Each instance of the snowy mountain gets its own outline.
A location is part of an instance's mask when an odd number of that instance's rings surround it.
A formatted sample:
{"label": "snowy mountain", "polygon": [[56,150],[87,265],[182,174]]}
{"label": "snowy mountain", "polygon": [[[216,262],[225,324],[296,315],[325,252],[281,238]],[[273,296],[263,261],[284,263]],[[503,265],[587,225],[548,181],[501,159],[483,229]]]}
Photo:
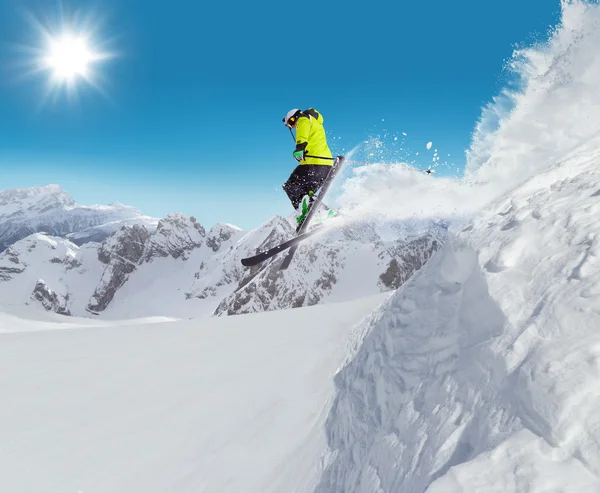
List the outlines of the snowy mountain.
{"label": "snowy mountain", "polygon": [[158,220],[142,215],[137,209],[119,204],[85,206],[76,204],[70,196],[57,185],[49,185],[44,187],[25,189],[0,190],[0,252],[9,246],[33,233],[42,232],[61,237],[69,236],[72,241],[80,245],[89,241],[102,241],[125,225],[142,224],[152,229]]}
{"label": "snowy mountain", "polygon": [[[493,202],[472,220],[461,225],[427,264],[393,293],[312,307],[210,319],[167,322],[157,320],[114,322],[63,317],[31,308],[0,308],[0,374],[11,376],[0,381],[0,392],[11,405],[0,407],[0,434],[5,438],[0,453],[0,489],[8,491],[56,491],[233,492],[472,493],[536,493],[554,491],[593,493],[600,491],[599,360],[600,328],[600,205],[600,135],[553,166]],[[200,238],[179,234],[179,241],[162,241],[161,255],[179,257]],[[133,237],[131,249],[119,250],[130,259],[144,258]],[[261,233],[264,242],[283,225],[276,220]],[[159,255],[138,265],[143,268],[168,257]],[[56,244],[54,251],[68,259],[73,253]],[[175,227],[183,218],[175,217],[165,228]],[[200,229],[186,224],[189,233]],[[241,244],[250,239],[242,233]]]}
{"label": "snowy mountain", "polygon": [[79,247],[66,239],[49,236],[43,233],[35,233],[7,248],[0,256],[0,298],[3,304],[20,306],[31,303],[35,305],[41,304],[45,308],[60,313],[67,314],[78,313],[85,314],[85,307],[101,277],[104,267],[99,258],[97,244],[90,243]]}
{"label": "snowy mountain", "polygon": [[67,239],[35,234],[17,242],[0,255],[0,300],[13,305],[27,304],[40,305],[57,313],[82,316],[101,315],[106,318],[130,318],[148,316],[189,317],[249,313],[353,299],[397,288],[425,263],[445,240],[447,224],[438,222],[409,223],[405,221],[394,224],[358,223],[326,231],[300,247],[296,260],[286,272],[278,271],[283,256],[273,259],[256,269],[245,269],[239,261],[258,250],[272,246],[293,236],[294,231],[288,219],[277,217],[248,233],[228,224],[217,224],[208,232],[192,217],[173,213],[159,222],[153,233],[140,225],[125,226],[101,243],[88,243],[79,247]]}
{"label": "snowy mountain", "polygon": [[[254,272],[240,269],[238,258],[287,234],[291,225],[280,217],[247,234],[223,224],[206,233],[189,218],[176,215],[166,218],[159,234],[128,226],[111,240],[79,247],[63,239],[36,234],[11,246],[0,259],[0,395],[7,404],[0,407],[0,491],[19,492],[210,493],[597,493],[600,489],[600,215],[600,6],[596,3],[562,1],[563,22],[547,43],[534,47],[514,61],[522,76],[508,112],[501,97],[486,110],[472,147],[473,160],[464,180],[441,177],[432,181],[401,166],[366,166],[344,183],[343,194],[363,213],[386,214],[385,221],[361,220],[323,232],[304,245],[292,272],[276,272],[277,257]],[[75,298],[86,304],[103,278],[100,296],[115,291],[105,311],[123,315],[146,293],[155,305],[180,306],[175,280],[187,282],[191,264],[200,266],[185,293],[192,304],[229,298],[221,313],[266,308],[271,297],[279,303],[305,304],[321,295],[333,301],[341,285],[362,293],[380,283],[404,283],[391,293],[295,309],[190,320],[151,319],[116,321],[61,316],[44,308],[73,310]],[[399,270],[422,259],[412,242],[432,245],[440,210],[464,216],[454,222],[442,247],[406,281]],[[288,298],[277,295],[283,276],[292,290]],[[334,278],[320,276],[335,264]],[[24,307],[19,293],[36,301]],[[93,287],[84,281],[89,275],[99,280]],[[68,290],[52,285],[59,278]],[[20,301],[8,307],[8,296]]]}
{"label": "snowy mountain", "polygon": [[[262,265],[258,272],[245,271],[237,289],[220,303],[215,314],[237,314],[317,304],[326,300],[330,302],[354,299],[397,288],[421,268],[434,252],[438,250],[445,240],[447,224],[433,221],[423,223],[417,228],[407,222],[388,223],[356,222],[327,231],[314,240],[301,244],[292,266],[286,271],[278,270],[284,255]],[[294,230],[288,221],[278,219],[277,225],[259,246],[258,250],[268,249],[293,236]]]}

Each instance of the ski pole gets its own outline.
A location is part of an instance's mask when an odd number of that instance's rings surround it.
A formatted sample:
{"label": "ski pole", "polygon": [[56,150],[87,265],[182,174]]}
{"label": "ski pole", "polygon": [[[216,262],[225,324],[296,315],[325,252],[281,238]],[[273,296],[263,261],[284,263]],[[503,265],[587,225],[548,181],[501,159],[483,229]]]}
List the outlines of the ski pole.
{"label": "ski pole", "polygon": [[[335,161],[337,159],[335,158],[326,157],[320,156],[306,155],[303,157],[307,158],[311,158],[318,159]],[[423,172],[427,174],[432,174],[436,173],[436,171],[431,169],[421,169],[409,167],[409,169],[416,171]],[[373,163],[358,161],[350,160],[346,160],[346,162],[350,163],[367,165],[369,164],[373,164]]]}
{"label": "ski pole", "polygon": [[327,157],[318,156],[308,155],[303,156],[307,158],[312,158],[319,159],[335,161],[336,159],[337,158]]}

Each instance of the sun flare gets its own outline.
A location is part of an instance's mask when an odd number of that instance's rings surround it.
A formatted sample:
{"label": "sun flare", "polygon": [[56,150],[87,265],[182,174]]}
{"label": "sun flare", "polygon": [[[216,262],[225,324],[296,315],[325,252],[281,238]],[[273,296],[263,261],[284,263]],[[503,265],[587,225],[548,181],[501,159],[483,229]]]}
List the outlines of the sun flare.
{"label": "sun flare", "polygon": [[80,76],[87,79],[90,75],[90,66],[96,60],[98,56],[89,46],[88,40],[82,36],[64,35],[56,39],[51,39],[48,54],[44,61],[48,69],[52,71],[53,77],[56,81],[72,81],[75,77]]}
{"label": "sun flare", "polygon": [[107,19],[97,10],[84,14],[80,11],[69,13],[63,11],[38,14],[25,10],[23,15],[37,35],[33,44],[30,35],[28,43],[15,43],[15,55],[26,55],[15,65],[21,69],[24,76],[41,77],[46,80],[44,93],[41,102],[42,106],[51,100],[55,103],[62,101],[64,95],[70,102],[76,102],[86,89],[93,89],[110,99],[104,88],[107,82],[104,72],[105,63],[120,56],[114,51],[115,37],[107,38],[102,33],[107,27]]}
{"label": "sun flare", "polygon": [[49,86],[55,91],[64,86],[73,93],[81,81],[98,88],[100,62],[112,57],[113,55],[100,51],[89,32],[82,31],[78,33],[67,28],[63,28],[59,34],[44,33],[45,46],[38,60],[39,70],[49,74]]}

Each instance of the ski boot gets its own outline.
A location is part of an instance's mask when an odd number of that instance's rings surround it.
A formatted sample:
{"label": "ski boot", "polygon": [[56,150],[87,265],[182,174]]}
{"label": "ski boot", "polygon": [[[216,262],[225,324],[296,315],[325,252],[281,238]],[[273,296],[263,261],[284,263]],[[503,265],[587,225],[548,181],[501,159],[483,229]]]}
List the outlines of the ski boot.
{"label": "ski boot", "polygon": [[303,197],[301,202],[298,208],[298,214],[296,218],[297,223],[298,227],[302,224],[308,213],[314,201],[314,192],[309,190],[308,194]]}
{"label": "ski boot", "polygon": [[328,209],[327,208],[326,213],[315,219],[315,223],[321,223],[325,221],[330,218],[338,216],[338,213],[332,209]]}

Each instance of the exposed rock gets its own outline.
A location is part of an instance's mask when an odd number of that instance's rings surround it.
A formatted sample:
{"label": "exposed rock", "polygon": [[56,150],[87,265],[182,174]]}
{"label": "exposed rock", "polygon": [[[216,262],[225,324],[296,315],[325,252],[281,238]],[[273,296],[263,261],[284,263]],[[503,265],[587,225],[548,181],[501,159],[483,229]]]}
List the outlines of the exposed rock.
{"label": "exposed rock", "polygon": [[25,269],[26,265],[21,265],[19,251],[14,248],[10,247],[0,254],[0,281],[6,282],[12,280],[15,275],[22,273]]}
{"label": "exposed rock", "polygon": [[0,267],[0,281],[4,282],[9,281],[13,279],[15,275],[20,274],[25,270],[23,269],[16,268]]}
{"label": "exposed rock", "polygon": [[[347,271],[357,272],[357,277],[351,281],[361,288],[361,284],[373,282],[372,292],[382,292],[399,287],[439,249],[447,235],[447,224],[433,222],[420,230],[409,229],[405,224],[392,227],[385,225],[386,234],[382,233],[377,223],[358,223],[329,233],[301,245],[291,266],[285,271],[278,270],[285,255],[276,257],[263,263],[258,269],[250,269],[240,281],[235,291],[221,302],[215,311],[215,315],[230,315],[314,305],[320,303],[335,292],[341,276]],[[279,243],[283,238],[273,232],[257,250],[267,249]],[[373,281],[368,281],[360,272],[366,262],[377,274]],[[355,290],[361,296],[369,293],[365,288]],[[289,238],[293,232],[282,235]],[[407,230],[412,237],[406,238]]]}
{"label": "exposed rock", "polygon": [[158,257],[166,257],[170,256],[176,259],[187,260],[190,252],[201,246],[206,235],[205,229],[194,219],[193,221],[189,218],[182,214],[174,213],[159,221],[157,228],[154,234],[148,244],[144,256],[144,261],[149,262]]}
{"label": "exposed rock", "polygon": [[[240,260],[257,252],[271,248],[295,235],[293,221],[277,216],[249,233],[225,224],[218,224],[207,233],[195,218],[172,213],[161,221],[155,231],[138,225],[126,226],[100,244],[88,243],[80,248],[67,240],[38,233],[25,238],[0,254],[0,298],[9,303],[26,303],[35,290],[35,301],[58,313],[70,313],[80,316],[99,314],[110,307],[110,316],[125,317],[155,315],[175,316],[230,315],[298,307],[357,298],[397,288],[428,260],[445,240],[446,228],[440,223],[423,224],[362,222],[326,230],[300,245],[292,265],[285,271],[278,270],[286,254],[279,255],[251,269],[242,266]],[[45,279],[44,285],[36,285],[39,278]]]}
{"label": "exposed rock", "polygon": [[115,235],[104,242],[99,249],[98,258],[102,263],[107,264],[99,284],[94,293],[88,305],[87,309],[92,312],[99,312],[104,310],[112,300],[116,292],[127,280],[129,275],[135,270],[143,255],[150,234],[144,226],[135,225],[131,227],[124,227]]}
{"label": "exposed rock", "polygon": [[101,262],[108,264],[112,261],[122,261],[129,264],[137,264],[143,255],[146,243],[150,236],[150,234],[146,228],[142,226],[135,225],[131,227],[124,227],[114,236],[104,242],[98,250],[98,257]]}
{"label": "exposed rock", "polygon": [[67,307],[69,299],[69,295],[61,295],[53,291],[46,285],[44,281],[40,279],[37,282],[31,296],[31,300],[38,302],[48,311],[52,311],[58,314],[66,315],[70,315],[70,312]]}
{"label": "exposed rock", "polygon": [[380,275],[381,282],[386,289],[396,289],[406,282],[417,270],[421,269],[433,254],[442,247],[442,241],[432,234],[428,234],[407,242],[398,245],[390,249],[394,256],[391,260],[385,272]]}
{"label": "exposed rock", "polygon": [[232,236],[240,231],[240,229],[234,226],[220,223],[211,228],[209,232],[206,239],[206,245],[210,248],[215,252],[219,251],[223,243],[228,241]]}

